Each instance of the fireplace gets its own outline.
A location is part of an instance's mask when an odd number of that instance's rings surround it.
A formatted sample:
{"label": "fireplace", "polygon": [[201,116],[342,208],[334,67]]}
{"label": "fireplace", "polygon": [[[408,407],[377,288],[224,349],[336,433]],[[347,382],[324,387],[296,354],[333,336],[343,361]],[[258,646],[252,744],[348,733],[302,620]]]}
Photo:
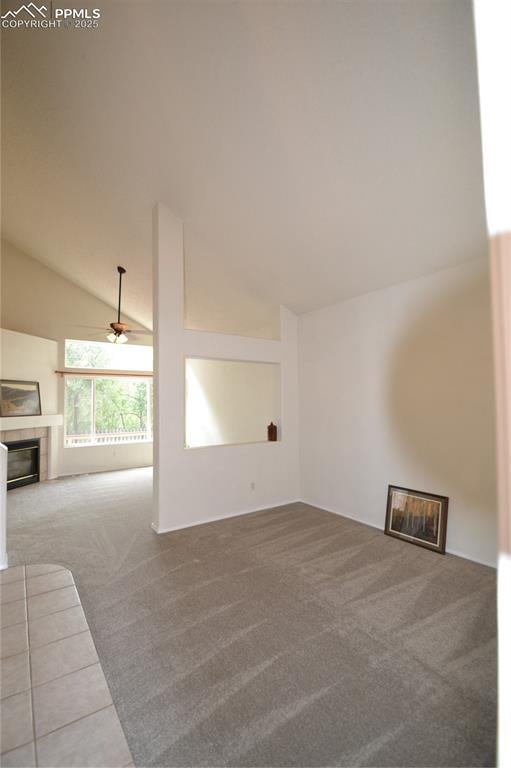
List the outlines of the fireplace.
{"label": "fireplace", "polygon": [[8,490],[40,481],[40,438],[9,442],[5,443],[8,450],[8,459],[7,488]]}

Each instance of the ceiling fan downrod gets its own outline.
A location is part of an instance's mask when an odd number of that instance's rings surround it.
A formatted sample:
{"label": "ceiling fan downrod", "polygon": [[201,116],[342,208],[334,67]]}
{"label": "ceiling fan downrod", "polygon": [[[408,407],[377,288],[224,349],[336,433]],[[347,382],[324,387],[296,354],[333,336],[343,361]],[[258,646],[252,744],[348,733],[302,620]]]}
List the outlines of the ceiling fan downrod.
{"label": "ceiling fan downrod", "polygon": [[118,304],[118,313],[117,322],[120,323],[121,307],[121,303],[122,281],[122,276],[126,273],[126,269],[121,266],[117,266],[117,270],[119,274],[119,281]]}

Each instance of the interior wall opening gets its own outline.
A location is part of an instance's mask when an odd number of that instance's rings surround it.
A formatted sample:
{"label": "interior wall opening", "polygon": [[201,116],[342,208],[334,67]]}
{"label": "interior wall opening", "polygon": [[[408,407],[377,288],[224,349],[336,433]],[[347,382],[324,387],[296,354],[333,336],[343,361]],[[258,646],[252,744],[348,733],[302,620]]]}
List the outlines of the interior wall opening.
{"label": "interior wall opening", "polygon": [[279,364],[216,359],[186,358],[185,367],[186,400],[185,419],[185,447],[190,448],[247,443],[262,442],[268,440],[268,424],[280,425],[280,368]]}

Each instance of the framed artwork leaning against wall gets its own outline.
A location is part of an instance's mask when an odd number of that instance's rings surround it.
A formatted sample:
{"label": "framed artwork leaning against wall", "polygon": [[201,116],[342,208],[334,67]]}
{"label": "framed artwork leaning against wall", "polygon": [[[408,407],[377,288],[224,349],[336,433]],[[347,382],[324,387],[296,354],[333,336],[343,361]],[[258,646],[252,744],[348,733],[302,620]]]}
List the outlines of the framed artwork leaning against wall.
{"label": "framed artwork leaning against wall", "polygon": [[385,534],[413,543],[445,555],[448,505],[449,501],[448,497],[389,485],[388,490],[385,526]]}

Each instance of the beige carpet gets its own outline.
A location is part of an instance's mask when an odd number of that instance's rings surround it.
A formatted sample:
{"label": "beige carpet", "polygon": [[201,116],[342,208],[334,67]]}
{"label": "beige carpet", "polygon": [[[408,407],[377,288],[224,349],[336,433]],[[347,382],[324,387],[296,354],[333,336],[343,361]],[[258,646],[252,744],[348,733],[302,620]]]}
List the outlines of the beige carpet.
{"label": "beige carpet", "polygon": [[377,530],[300,503],[160,536],[150,531],[151,473],[143,469],[50,482],[9,492],[8,508],[11,563],[58,562],[73,571],[103,668],[137,766],[494,766],[496,663],[495,571],[456,557],[441,556],[384,536]]}

